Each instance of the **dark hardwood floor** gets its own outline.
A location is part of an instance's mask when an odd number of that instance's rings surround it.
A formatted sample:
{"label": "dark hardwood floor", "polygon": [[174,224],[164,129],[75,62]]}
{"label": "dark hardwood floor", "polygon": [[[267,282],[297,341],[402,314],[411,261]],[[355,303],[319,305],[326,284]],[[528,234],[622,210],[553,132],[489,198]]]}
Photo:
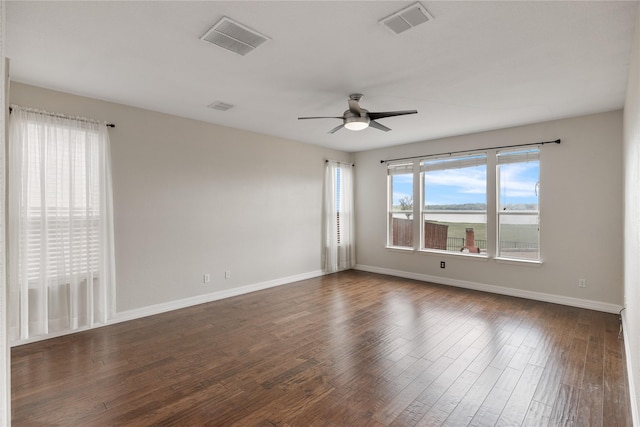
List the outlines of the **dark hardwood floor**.
{"label": "dark hardwood floor", "polygon": [[202,426],[441,426],[631,426],[623,341],[618,339],[619,320],[617,315],[430,284],[356,271],[348,271],[193,307],[14,348],[12,352],[12,413],[14,426],[100,426],[115,425]]}

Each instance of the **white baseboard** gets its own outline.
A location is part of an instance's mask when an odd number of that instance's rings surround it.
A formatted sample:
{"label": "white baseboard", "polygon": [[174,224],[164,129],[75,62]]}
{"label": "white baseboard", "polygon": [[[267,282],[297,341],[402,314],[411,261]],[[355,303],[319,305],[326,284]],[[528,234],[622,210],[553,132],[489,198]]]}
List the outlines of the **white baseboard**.
{"label": "white baseboard", "polygon": [[11,342],[9,346],[13,347],[67,335],[88,330],[158,314],[179,309],[186,308],[191,306],[249,293],[295,282],[321,276],[325,274],[323,271],[319,270],[312,272],[266,281],[240,287],[197,296],[144,307],[117,313],[115,318],[104,324],[97,324],[92,327],[84,327],[73,330],[69,330],[31,338],[26,340],[22,340]]}
{"label": "white baseboard", "polygon": [[236,296],[283,285],[299,281],[319,277],[325,273],[320,270],[257,283],[197,296],[169,302],[121,312],[116,314],[116,318],[108,323],[112,324],[132,320],[183,308]]}
{"label": "white baseboard", "polygon": [[382,274],[451,286],[517,297],[546,302],[618,314],[622,308],[622,306],[614,304],[557,295],[539,292],[523,290],[461,280],[410,272],[357,264],[354,269],[358,270]]}
{"label": "white baseboard", "polygon": [[624,309],[621,314],[623,335],[624,339],[625,353],[629,392],[633,426],[640,426],[640,421],[639,417],[634,377],[633,372],[633,367],[631,350],[629,346],[631,344],[627,334],[627,325],[626,312]]}

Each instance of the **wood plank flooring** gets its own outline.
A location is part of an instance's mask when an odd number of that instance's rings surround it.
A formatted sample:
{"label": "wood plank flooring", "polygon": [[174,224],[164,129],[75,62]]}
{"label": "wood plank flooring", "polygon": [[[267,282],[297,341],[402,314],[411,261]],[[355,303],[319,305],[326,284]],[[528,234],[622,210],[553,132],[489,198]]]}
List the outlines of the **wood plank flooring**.
{"label": "wood plank flooring", "polygon": [[105,426],[109,425],[156,426],[602,426],[631,426],[623,341],[618,339],[619,320],[617,315],[436,285],[363,272],[348,271],[15,348],[12,352],[12,414],[14,426]]}

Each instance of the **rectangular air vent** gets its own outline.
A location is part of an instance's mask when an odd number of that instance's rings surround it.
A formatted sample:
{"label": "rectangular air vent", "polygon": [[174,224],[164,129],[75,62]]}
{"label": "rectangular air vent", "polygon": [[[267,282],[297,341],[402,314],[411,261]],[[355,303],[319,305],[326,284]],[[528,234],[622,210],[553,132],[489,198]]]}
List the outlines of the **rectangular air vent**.
{"label": "rectangular air vent", "polygon": [[209,108],[221,111],[227,111],[232,108],[234,107],[234,105],[220,101],[216,101],[208,105],[208,109]]}
{"label": "rectangular air vent", "polygon": [[226,17],[224,17],[219,21],[201,37],[201,40],[211,43],[243,56],[252,51],[256,48],[271,39],[249,28]]}
{"label": "rectangular air vent", "polygon": [[395,13],[383,19],[379,22],[385,25],[396,34],[399,34],[411,28],[433,19],[433,17],[426,9],[426,8],[419,3],[416,3]]}

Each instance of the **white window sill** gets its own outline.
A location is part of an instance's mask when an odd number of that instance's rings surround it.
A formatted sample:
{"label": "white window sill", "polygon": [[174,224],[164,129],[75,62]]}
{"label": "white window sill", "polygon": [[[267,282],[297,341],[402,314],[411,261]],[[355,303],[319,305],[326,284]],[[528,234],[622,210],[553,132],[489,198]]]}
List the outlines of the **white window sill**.
{"label": "white window sill", "polygon": [[543,260],[534,260],[522,259],[506,258],[496,257],[495,260],[498,263],[504,264],[521,265],[532,267],[539,267],[543,264]]}
{"label": "white window sill", "polygon": [[406,253],[407,252],[415,252],[415,248],[396,246],[386,246],[385,249],[393,251],[402,252]]}
{"label": "white window sill", "polygon": [[416,250],[415,248],[392,246],[386,246],[385,249],[402,253],[415,252],[429,256],[433,256],[454,258],[458,258],[462,257],[478,261],[494,261],[501,264],[507,264],[539,268],[543,264],[543,260],[534,260],[499,257],[492,258],[488,257],[486,253],[476,254],[465,252],[457,252],[437,250],[428,250],[422,249]]}
{"label": "white window sill", "polygon": [[441,257],[443,256],[448,257],[457,258],[462,257],[476,260],[481,261],[486,261],[489,259],[485,253],[476,254],[467,252],[458,252],[448,251],[429,249],[422,249],[417,252],[422,254]]}

